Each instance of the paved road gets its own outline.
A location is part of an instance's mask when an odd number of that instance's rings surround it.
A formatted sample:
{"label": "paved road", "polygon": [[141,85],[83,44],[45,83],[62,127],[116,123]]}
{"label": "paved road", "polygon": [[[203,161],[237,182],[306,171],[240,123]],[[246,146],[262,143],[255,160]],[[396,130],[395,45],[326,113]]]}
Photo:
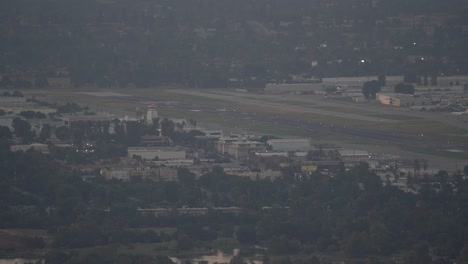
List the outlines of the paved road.
{"label": "paved road", "polygon": [[299,111],[305,113],[309,113],[322,115],[327,116],[333,116],[341,118],[352,119],[364,121],[383,122],[394,122],[396,121],[387,119],[362,115],[351,113],[345,113],[333,111],[312,108],[300,106],[294,106],[289,104],[281,103],[270,102],[252,99],[248,99],[243,97],[236,96],[232,94],[228,94],[210,93],[197,91],[179,90],[173,90],[174,93],[187,94],[204,97],[208,98],[234,102],[256,106],[268,107],[278,109],[278,111],[285,110],[292,110]]}
{"label": "paved road", "polygon": [[[287,118],[259,113],[233,112],[235,111],[220,112],[208,106],[199,106],[198,108],[204,112],[214,115],[220,115],[232,118],[249,119],[256,122],[260,122],[301,129],[307,131],[318,131],[325,134],[330,134],[345,135],[363,139],[370,141],[381,142],[406,146],[410,147],[427,148],[438,150],[453,149],[458,149],[468,151],[468,142],[462,145],[449,142],[442,138],[436,140],[402,132],[380,131],[356,127],[348,127],[337,124],[330,126],[330,125],[305,121],[296,119]],[[252,95],[254,99],[241,97],[242,95],[231,93],[210,93],[203,91],[198,91],[176,90],[172,92],[193,95],[251,105],[277,109],[280,112],[284,110],[294,110],[306,113],[318,114],[373,122],[380,123],[394,123],[397,127],[398,121],[381,118],[376,118],[363,115],[316,109],[299,106],[294,106],[285,103],[267,102],[254,98],[261,98],[278,99],[278,96],[274,97],[261,95]],[[326,106],[344,106],[339,103],[335,102],[320,102],[314,101],[314,107],[318,107],[315,104]],[[376,109],[373,107],[371,113],[381,113],[389,114],[387,109]],[[179,104],[177,108],[186,108],[188,111],[191,106]],[[442,122],[448,123],[449,119],[442,116],[440,120]],[[311,102],[310,99],[302,98],[298,101]],[[413,116],[416,114],[410,111],[408,116]],[[465,125],[457,123],[463,129]],[[287,100],[292,99],[288,97]]]}

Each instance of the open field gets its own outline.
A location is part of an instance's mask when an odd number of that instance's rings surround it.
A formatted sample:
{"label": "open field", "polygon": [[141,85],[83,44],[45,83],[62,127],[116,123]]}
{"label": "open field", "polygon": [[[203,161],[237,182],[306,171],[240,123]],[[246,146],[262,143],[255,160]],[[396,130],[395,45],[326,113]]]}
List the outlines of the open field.
{"label": "open field", "polygon": [[[75,102],[81,105],[87,105],[94,109],[119,115],[134,116],[136,107],[143,108],[150,102],[155,102],[160,116],[191,119],[197,120],[201,126],[209,128],[221,128],[227,131],[275,135],[283,137],[308,137],[319,142],[343,144],[359,149],[365,149],[374,146],[383,152],[390,151],[403,156],[431,158],[441,167],[453,167],[450,163],[454,160],[466,159],[468,148],[468,122],[447,113],[414,112],[407,109],[384,106],[375,102],[362,104],[348,102],[336,101],[315,95],[289,95],[253,94],[239,93],[223,90],[167,89],[118,89],[110,91],[106,90],[94,89],[90,90],[73,90],[23,91],[28,95],[33,95],[38,98],[53,102]],[[448,149],[461,150],[457,153],[447,152]]]}
{"label": "open field", "polygon": [[41,255],[44,249],[37,249],[39,248],[32,249],[30,244],[27,240],[38,238],[42,238],[44,242],[46,248],[50,246],[52,242],[52,236],[46,232],[48,230],[38,229],[0,229],[0,252],[8,252],[9,258],[17,256],[20,257],[33,257],[37,255]]}

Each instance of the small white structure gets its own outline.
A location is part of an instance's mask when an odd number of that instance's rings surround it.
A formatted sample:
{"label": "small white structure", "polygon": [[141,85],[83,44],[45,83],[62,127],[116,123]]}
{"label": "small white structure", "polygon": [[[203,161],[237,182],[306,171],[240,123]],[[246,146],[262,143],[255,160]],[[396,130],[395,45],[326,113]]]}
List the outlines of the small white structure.
{"label": "small white structure", "polygon": [[372,157],[371,156],[368,151],[358,150],[339,150],[340,155],[343,160],[346,161],[366,161],[370,159]]}
{"label": "small white structure", "polygon": [[130,177],[130,169],[114,169],[110,170],[106,170],[101,172],[101,173],[107,180],[116,179],[114,180],[128,181]]}
{"label": "small white structure", "polygon": [[223,130],[218,129],[216,130],[201,130],[201,132],[205,134],[206,137],[213,138],[221,138],[223,135]]}

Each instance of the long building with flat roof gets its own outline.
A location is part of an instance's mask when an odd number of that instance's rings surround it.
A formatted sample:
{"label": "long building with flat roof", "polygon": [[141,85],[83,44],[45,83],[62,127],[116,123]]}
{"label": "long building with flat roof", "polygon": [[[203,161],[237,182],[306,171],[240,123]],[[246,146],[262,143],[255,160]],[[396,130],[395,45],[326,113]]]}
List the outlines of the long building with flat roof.
{"label": "long building with flat roof", "polygon": [[275,151],[304,151],[309,150],[311,149],[311,145],[309,139],[303,138],[299,138],[297,139],[271,139],[267,141],[267,144]]}
{"label": "long building with flat roof", "polygon": [[128,147],[127,151],[128,153],[128,157],[133,157],[133,155],[140,156],[144,160],[182,160],[186,158],[186,153],[184,149],[179,147]]}

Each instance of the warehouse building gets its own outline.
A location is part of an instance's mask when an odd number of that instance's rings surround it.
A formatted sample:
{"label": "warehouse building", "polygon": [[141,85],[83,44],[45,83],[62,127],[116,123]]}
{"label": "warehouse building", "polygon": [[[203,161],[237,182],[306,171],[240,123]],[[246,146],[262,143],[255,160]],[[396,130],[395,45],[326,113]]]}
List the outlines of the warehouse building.
{"label": "warehouse building", "polygon": [[181,159],[185,159],[186,153],[183,148],[175,147],[128,147],[127,151],[128,153],[128,157],[138,156],[145,160],[166,160]]}

